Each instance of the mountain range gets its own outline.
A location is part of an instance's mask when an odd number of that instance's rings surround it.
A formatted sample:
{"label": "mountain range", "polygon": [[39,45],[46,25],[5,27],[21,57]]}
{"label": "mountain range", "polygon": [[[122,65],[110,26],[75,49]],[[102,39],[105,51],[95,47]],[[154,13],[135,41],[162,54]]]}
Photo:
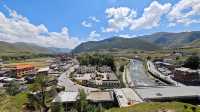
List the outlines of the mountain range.
{"label": "mountain range", "polygon": [[0,54],[12,54],[19,53],[17,54],[22,53],[29,53],[38,54],[42,53],[43,54],[58,53],[65,53],[70,52],[70,49],[65,48],[61,48],[47,47],[42,47],[34,44],[28,43],[19,42],[15,43],[10,43],[2,41],[0,41]]}
{"label": "mountain range", "polygon": [[[165,48],[169,48],[190,47],[200,47],[200,31],[192,31],[190,32],[171,33],[169,32],[160,32],[149,35],[140,36],[131,38],[115,37],[114,37],[99,41],[90,41],[82,43],[72,50],[72,52],[77,53],[83,52],[98,51],[104,50],[121,49],[128,49],[145,50],[149,51],[153,50],[157,50]],[[71,51],[70,49],[64,48],[44,47],[39,46],[34,44],[28,43],[19,42],[15,43],[10,43],[2,41],[0,41],[0,55],[5,54],[26,53],[36,53],[34,54],[43,53],[66,53]]]}
{"label": "mountain range", "polygon": [[73,48],[72,52],[76,53],[94,51],[104,50],[115,49],[129,49],[148,50],[156,50],[166,48],[176,48],[188,46],[193,47],[200,47],[200,31],[193,31],[189,32],[172,33],[168,32],[160,32],[149,35],[140,36],[132,38],[115,37],[99,41],[91,41],[83,43],[82,43],[74,49]]}

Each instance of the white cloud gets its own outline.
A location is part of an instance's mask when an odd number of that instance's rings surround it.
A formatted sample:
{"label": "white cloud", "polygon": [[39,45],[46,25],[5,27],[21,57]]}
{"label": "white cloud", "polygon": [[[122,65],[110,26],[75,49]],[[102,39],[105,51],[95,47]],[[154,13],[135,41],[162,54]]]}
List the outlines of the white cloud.
{"label": "white cloud", "polygon": [[20,15],[15,11],[8,8],[7,8],[9,12],[10,17],[6,17],[1,11],[0,14],[0,39],[1,41],[12,42],[20,42],[33,43],[41,46],[52,47],[72,48],[73,48],[80,43],[79,39],[74,37],[71,37],[68,32],[68,30],[66,27],[62,28],[61,32],[49,32],[47,28],[42,24],[38,25],[35,25],[31,24],[27,18]]}
{"label": "white cloud", "polygon": [[[172,9],[168,15],[169,19],[170,22],[176,24],[174,23],[179,24],[183,24],[188,25],[194,23],[200,23],[200,18],[199,20],[200,12],[200,0],[182,0],[178,2]],[[195,20],[195,16],[197,16],[198,16],[198,20],[197,17],[196,18]]]}
{"label": "white cloud", "polygon": [[100,36],[102,36],[100,34],[95,31],[91,31],[93,32],[90,32],[89,36],[88,41],[98,41]]}
{"label": "white cloud", "polygon": [[155,27],[159,26],[160,20],[163,15],[168,13],[171,7],[171,4],[167,3],[162,5],[163,4],[158,3],[157,1],[153,1],[150,5],[150,6],[144,9],[144,12],[142,16],[138,18],[136,18],[137,14],[138,13],[134,10],[127,7],[112,8],[106,9],[105,13],[106,13],[108,20],[108,27],[102,30],[104,32],[117,32],[122,31],[126,28],[128,28],[131,30],[149,28]]}
{"label": "white cloud", "polygon": [[92,27],[92,23],[86,22],[88,21],[84,21],[80,24],[83,24],[81,25],[88,28]]}
{"label": "white cloud", "polygon": [[130,24],[133,18],[136,17],[137,14],[136,11],[129,9],[131,8],[125,7],[121,7],[117,8],[112,8],[106,9],[105,13],[106,13],[108,20],[108,28],[104,29],[103,33],[104,32],[118,32],[124,30],[124,28],[128,27]]}
{"label": "white cloud", "polygon": [[148,29],[159,26],[160,22],[160,20],[163,15],[168,13],[171,7],[171,4],[167,3],[162,5],[163,4],[158,3],[157,1],[153,1],[150,5],[150,6],[144,9],[144,13],[143,13],[142,17],[139,18],[132,21],[130,29],[132,30],[139,29],[144,29],[142,28]]}
{"label": "white cloud", "polygon": [[93,16],[91,16],[88,18],[95,22],[100,22],[100,20]]}
{"label": "white cloud", "polygon": [[89,16],[87,19],[87,20],[82,21],[81,25],[82,23],[82,26],[89,28],[92,27],[94,23],[100,22],[100,20],[93,16]]}

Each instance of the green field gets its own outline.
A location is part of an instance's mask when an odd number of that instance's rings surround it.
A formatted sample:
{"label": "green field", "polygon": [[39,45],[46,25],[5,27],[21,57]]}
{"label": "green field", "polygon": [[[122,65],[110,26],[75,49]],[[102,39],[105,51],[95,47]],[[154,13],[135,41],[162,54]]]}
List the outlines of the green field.
{"label": "green field", "polygon": [[53,58],[34,58],[32,59],[28,59],[21,61],[23,60],[19,61],[9,61],[8,64],[4,64],[4,66],[10,66],[18,64],[31,64],[37,68],[40,68],[48,66],[50,63],[47,61]]}
{"label": "green field", "polygon": [[[167,103],[147,103],[137,104],[137,105],[125,108],[113,108],[109,110],[105,111],[108,112],[193,112],[192,109],[192,107],[194,107],[199,111],[194,111],[196,112],[200,112],[200,108],[192,105],[183,103],[175,102],[169,102]],[[187,106],[187,109],[184,108],[184,106]],[[164,111],[161,110],[166,110]]]}

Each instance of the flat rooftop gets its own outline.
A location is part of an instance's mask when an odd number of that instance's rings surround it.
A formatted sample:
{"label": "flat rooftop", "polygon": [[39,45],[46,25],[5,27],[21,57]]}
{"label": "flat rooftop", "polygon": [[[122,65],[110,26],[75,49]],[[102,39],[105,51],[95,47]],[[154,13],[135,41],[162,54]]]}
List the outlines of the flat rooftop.
{"label": "flat rooftop", "polygon": [[88,94],[87,99],[93,102],[107,102],[114,101],[113,92],[109,91],[101,92],[96,91],[98,92],[92,92]]}
{"label": "flat rooftop", "polygon": [[60,92],[53,100],[53,102],[73,102],[77,101],[77,100],[79,93],[80,92]]}
{"label": "flat rooftop", "polygon": [[195,97],[200,96],[200,87],[194,86],[186,86],[178,87],[172,86],[169,86],[165,87],[160,87],[144,88],[136,89],[137,93],[144,99],[146,100],[157,99],[174,98],[178,98],[191,97]]}
{"label": "flat rooftop", "polygon": [[43,67],[45,68],[41,68],[37,71],[40,72],[48,72],[49,71],[49,67]]}
{"label": "flat rooftop", "polygon": [[120,89],[114,89],[115,94],[119,105],[121,107],[127,107],[138,103],[143,102],[141,98],[137,95],[133,89],[129,88],[124,88]]}

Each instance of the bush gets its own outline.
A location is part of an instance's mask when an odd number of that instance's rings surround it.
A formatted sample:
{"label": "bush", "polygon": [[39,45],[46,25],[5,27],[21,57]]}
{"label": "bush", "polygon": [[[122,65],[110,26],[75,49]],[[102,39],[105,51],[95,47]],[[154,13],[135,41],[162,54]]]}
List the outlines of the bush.
{"label": "bush", "polygon": [[189,68],[193,69],[197,69],[200,68],[200,58],[197,56],[192,56],[188,58],[185,62],[183,66]]}
{"label": "bush", "polygon": [[19,90],[20,86],[20,84],[19,83],[15,81],[11,81],[6,89],[6,91],[9,95],[14,96],[20,92]]}

